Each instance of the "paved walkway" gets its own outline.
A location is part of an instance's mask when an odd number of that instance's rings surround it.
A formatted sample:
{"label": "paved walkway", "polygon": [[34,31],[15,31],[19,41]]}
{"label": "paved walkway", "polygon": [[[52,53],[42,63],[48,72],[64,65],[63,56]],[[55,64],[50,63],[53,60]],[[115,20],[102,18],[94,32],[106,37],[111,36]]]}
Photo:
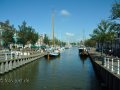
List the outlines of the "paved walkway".
{"label": "paved walkway", "polygon": [[[95,48],[91,48],[91,51],[90,49],[89,53],[92,57],[95,62],[101,65],[103,65],[104,69],[105,68],[112,73],[120,77],[120,66],[118,65],[120,61],[117,60],[120,60],[119,58],[114,57],[110,56],[106,56],[104,53],[103,56],[101,56],[101,52],[96,52]],[[106,59],[107,60],[104,59],[105,57]],[[112,61],[113,58],[113,63]]]}

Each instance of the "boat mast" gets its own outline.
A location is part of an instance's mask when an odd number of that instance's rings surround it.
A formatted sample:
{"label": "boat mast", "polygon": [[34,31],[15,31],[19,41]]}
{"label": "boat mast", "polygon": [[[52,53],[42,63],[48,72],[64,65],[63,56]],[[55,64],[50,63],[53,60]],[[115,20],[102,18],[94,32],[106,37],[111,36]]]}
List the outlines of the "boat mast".
{"label": "boat mast", "polygon": [[52,40],[53,48],[55,43],[54,40],[54,9],[52,12]]}
{"label": "boat mast", "polygon": [[83,30],[83,45],[85,45],[85,30]]}

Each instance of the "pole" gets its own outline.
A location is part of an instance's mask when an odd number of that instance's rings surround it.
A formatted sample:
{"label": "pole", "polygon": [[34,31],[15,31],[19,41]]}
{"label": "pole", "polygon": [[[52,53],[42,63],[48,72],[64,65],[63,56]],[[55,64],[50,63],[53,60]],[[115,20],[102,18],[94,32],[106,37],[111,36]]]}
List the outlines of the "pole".
{"label": "pole", "polygon": [[113,58],[112,61],[112,66],[111,70],[113,73]]}
{"label": "pole", "polygon": [[119,74],[119,59],[118,62],[117,74]]}
{"label": "pole", "polygon": [[55,43],[54,40],[54,11],[53,9],[52,18],[52,40],[53,48]]}
{"label": "pole", "polygon": [[104,67],[106,67],[106,57],[104,57]]}
{"label": "pole", "polygon": [[7,53],[5,53],[5,60],[7,60]]}
{"label": "pole", "polygon": [[107,67],[109,70],[109,57],[108,60],[108,62],[107,65],[108,63]]}

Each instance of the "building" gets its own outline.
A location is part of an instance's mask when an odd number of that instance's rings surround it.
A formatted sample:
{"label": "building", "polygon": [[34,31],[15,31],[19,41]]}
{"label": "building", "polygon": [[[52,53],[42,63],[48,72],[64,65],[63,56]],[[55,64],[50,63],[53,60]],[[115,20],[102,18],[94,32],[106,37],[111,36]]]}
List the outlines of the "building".
{"label": "building", "polygon": [[120,32],[119,32],[115,34],[117,35],[116,36],[112,44],[112,47],[113,55],[116,56],[120,57]]}
{"label": "building", "polygon": [[2,37],[3,33],[3,29],[1,29],[1,24],[0,27],[0,49],[3,45],[3,41]]}
{"label": "building", "polygon": [[37,46],[41,46],[44,45],[44,37],[45,35],[44,34],[40,34],[38,40],[35,45]]}

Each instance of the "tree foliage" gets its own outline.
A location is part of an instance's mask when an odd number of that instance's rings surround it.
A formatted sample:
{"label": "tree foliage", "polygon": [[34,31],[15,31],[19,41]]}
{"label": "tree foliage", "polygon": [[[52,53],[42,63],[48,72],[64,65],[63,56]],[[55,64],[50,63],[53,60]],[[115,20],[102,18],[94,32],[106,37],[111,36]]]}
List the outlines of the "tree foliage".
{"label": "tree foliage", "polygon": [[50,41],[49,37],[45,34],[44,39],[43,40],[44,44],[49,45]]}
{"label": "tree foliage", "polygon": [[29,44],[33,44],[34,45],[38,39],[38,33],[36,33],[34,29],[30,26],[27,26],[26,22],[24,20],[21,26],[17,26],[19,27],[18,36],[19,34],[19,43],[23,44],[24,45]]}
{"label": "tree foliage", "polygon": [[88,40],[85,40],[84,44],[86,45],[84,46],[95,47],[96,45],[96,41],[93,39],[87,39]]}
{"label": "tree foliage", "polygon": [[102,43],[106,42],[104,41],[112,40],[114,38],[114,34],[112,24],[110,22],[103,20],[101,22],[96,29],[93,30],[93,34],[91,34],[92,39],[93,39]]}
{"label": "tree foliage", "polygon": [[117,2],[113,4],[111,12],[112,12],[111,18],[113,19],[117,19],[120,18],[120,2]]}
{"label": "tree foliage", "polygon": [[39,37],[38,33],[35,32],[31,34],[32,39],[31,37],[32,40],[31,41],[32,46],[33,45],[37,42]]}
{"label": "tree foliage", "polygon": [[15,29],[13,25],[10,25],[10,24],[9,20],[4,21],[6,22],[0,22],[1,29],[3,30],[2,34],[2,38],[4,47],[8,47],[10,43],[13,43],[14,42],[13,37],[13,35],[16,29]]}
{"label": "tree foliage", "polygon": [[[48,45],[52,45],[53,43],[52,44],[52,39],[50,39],[47,35],[46,33],[43,40],[44,44]],[[65,46],[65,42],[61,41],[55,37],[54,39],[55,45],[64,46]]]}
{"label": "tree foliage", "polygon": [[55,40],[55,45],[60,45],[61,43],[61,41],[55,37],[54,42]]}
{"label": "tree foliage", "polygon": [[[112,27],[113,25],[114,30],[116,33],[120,32],[120,22],[119,24],[120,16],[120,2],[115,2],[112,7],[111,12],[112,10],[111,15],[112,13],[111,18],[112,20],[116,20],[114,21]],[[118,21],[118,22],[117,23],[117,21]]]}
{"label": "tree foliage", "polygon": [[111,23],[107,21],[103,20],[101,22],[95,30],[94,28],[93,34],[91,34],[92,39],[94,39],[97,43],[101,44],[101,56],[102,54],[103,48],[103,44],[106,42],[113,40],[114,38],[115,33],[114,33],[113,29],[114,29]]}

